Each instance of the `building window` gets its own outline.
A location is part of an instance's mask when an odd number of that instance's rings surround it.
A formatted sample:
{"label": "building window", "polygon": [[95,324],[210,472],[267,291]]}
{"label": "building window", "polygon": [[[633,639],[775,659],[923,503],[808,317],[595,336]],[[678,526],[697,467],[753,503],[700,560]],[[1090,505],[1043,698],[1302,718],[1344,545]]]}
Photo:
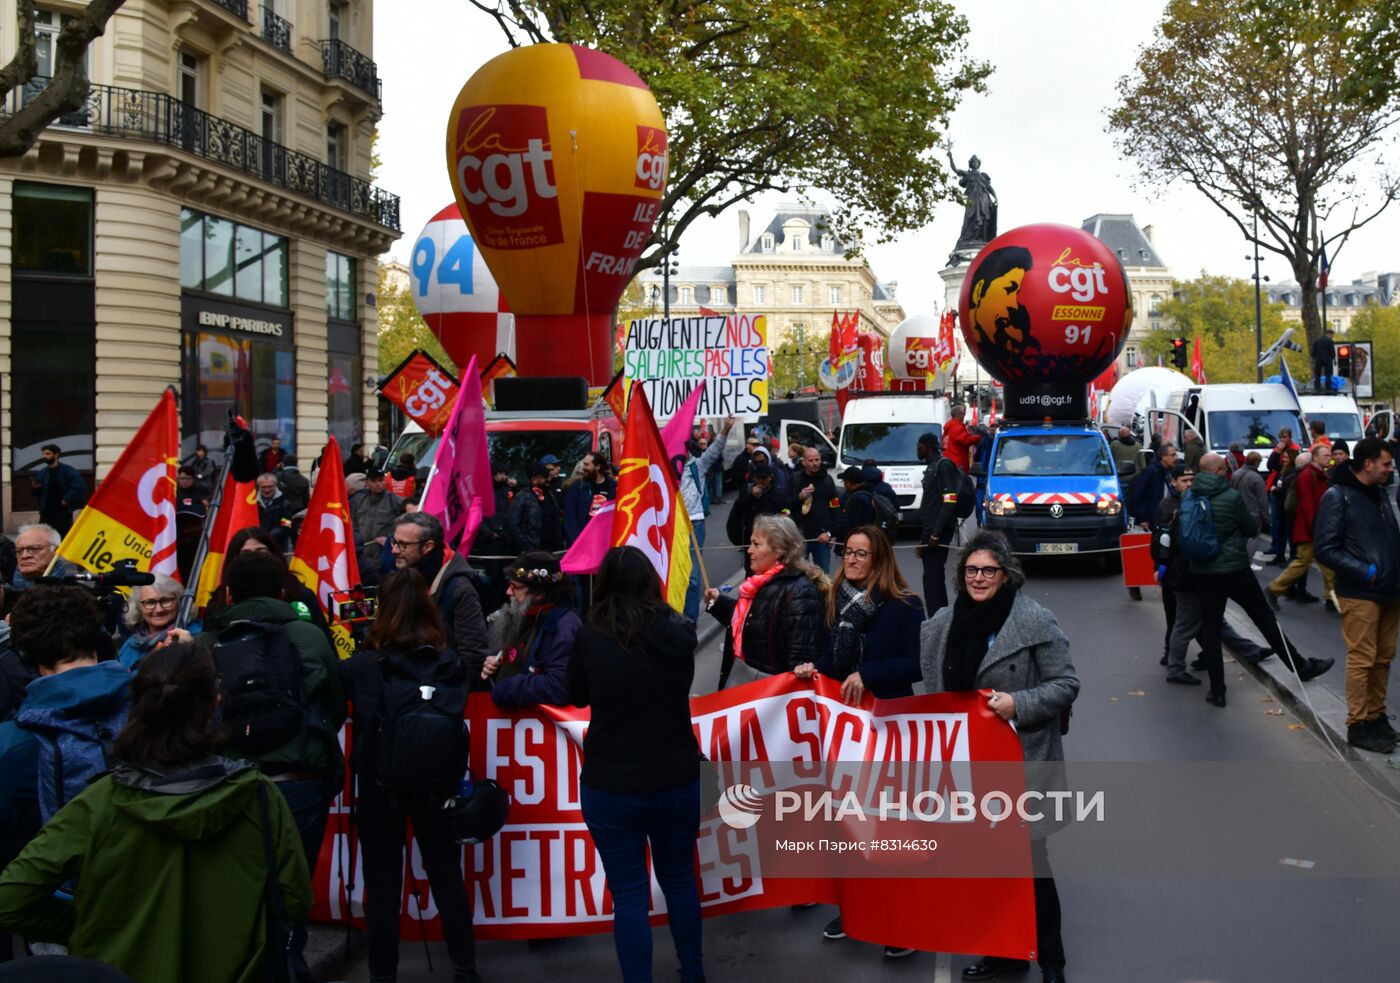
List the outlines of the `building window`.
{"label": "building window", "polygon": [[282,94],[264,88],[261,93],[261,134],[264,140],[277,144],[283,144],[284,122],[283,114],[284,100]]}
{"label": "building window", "polygon": [[326,309],[328,318],[352,322],[357,320],[355,280],[356,282],[356,262],[354,258],[329,251],[326,255]]}
{"label": "building window", "polygon": [[1160,294],[1153,294],[1150,299],[1149,312],[1149,317],[1161,317],[1160,306],[1163,299]]}
{"label": "building window", "polygon": [[[35,10],[35,21],[37,75],[43,77],[52,77],[55,73],[57,57],[57,39],[62,28],[74,19],[74,15],[57,13],[45,10]],[[89,54],[86,59],[89,67],[91,59]]]}
{"label": "building window", "polygon": [[183,430],[188,435],[182,443],[182,456],[192,455],[196,441],[215,449],[225,428],[229,409],[244,418],[256,438],[280,437],[286,450],[294,453],[296,433],[295,400],[296,358],[294,348],[271,341],[209,331],[188,332],[184,334],[186,377]]}
{"label": "building window", "polygon": [[834,306],[839,306],[842,302],[842,288],[838,285],[832,285],[829,290],[829,303]]}
{"label": "building window", "polygon": [[15,182],[13,196],[13,266],[14,270],[55,275],[87,277],[93,275],[93,195],[91,189],[42,184]]}
{"label": "building window", "polygon": [[348,149],[348,130],[344,125],[334,122],[327,125],[327,137],[326,164],[336,170],[347,171]]}
{"label": "building window", "polygon": [[682,286],[678,288],[678,303],[682,305],[690,305],[694,303],[694,294],[693,287],[689,286]]}
{"label": "building window", "polygon": [[201,87],[200,83],[202,59],[197,55],[187,51],[182,51],[179,56],[178,71],[178,98],[186,104],[192,107],[198,107],[200,103]]}
{"label": "building window", "polygon": [[181,284],[183,288],[283,308],[287,307],[287,239],[224,219],[182,208],[181,219]]}
{"label": "building window", "polygon": [[761,247],[763,252],[770,252],[774,251],[775,245],[775,240],[772,233],[765,233],[761,239]]}
{"label": "building window", "polygon": [[806,236],[802,233],[795,233],[792,238],[791,243],[792,251],[804,251],[806,244]]}
{"label": "building window", "polygon": [[722,286],[711,286],[709,292],[710,304],[723,305],[728,303],[728,299],[727,288]]}
{"label": "building window", "polygon": [[825,252],[835,252],[834,237],[828,234],[821,237],[821,249]]}
{"label": "building window", "polygon": [[341,28],[342,8],[341,4],[333,0],[329,5],[328,16],[328,37],[332,40],[341,40]]}
{"label": "building window", "polygon": [[803,285],[793,285],[791,289],[791,303],[795,305],[800,305],[804,303],[805,289]]}
{"label": "building window", "polygon": [[1125,364],[1128,369],[1134,369],[1138,367],[1139,363],[1139,355],[1136,347],[1128,346],[1125,352]]}
{"label": "building window", "polygon": [[760,305],[766,304],[766,285],[753,285],[753,304]]}

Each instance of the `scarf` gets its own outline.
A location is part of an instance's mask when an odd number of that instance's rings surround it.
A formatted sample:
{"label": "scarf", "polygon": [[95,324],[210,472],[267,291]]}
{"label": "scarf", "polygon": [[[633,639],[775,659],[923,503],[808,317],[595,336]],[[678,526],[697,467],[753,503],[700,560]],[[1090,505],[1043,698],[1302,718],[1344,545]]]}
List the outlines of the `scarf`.
{"label": "scarf", "polygon": [[878,611],[883,601],[877,589],[863,590],[844,579],[838,584],[836,601],[837,619],[832,636],[833,664],[836,678],[842,680],[859,669],[865,653],[866,643],[865,634],[869,624]]}
{"label": "scarf", "polygon": [[783,564],[777,564],[766,572],[748,577],[739,587],[739,596],[732,616],[730,625],[736,659],[743,660],[742,648],[745,623],[754,599],[759,590],[780,573],[784,568]]}
{"label": "scarf", "polygon": [[1017,588],[1007,584],[1001,587],[993,597],[984,602],[975,602],[966,591],[958,594],[953,606],[953,613],[947,641],[943,680],[945,692],[968,691],[976,689],[977,673],[995,635],[1000,632],[1010,613],[1017,594]]}

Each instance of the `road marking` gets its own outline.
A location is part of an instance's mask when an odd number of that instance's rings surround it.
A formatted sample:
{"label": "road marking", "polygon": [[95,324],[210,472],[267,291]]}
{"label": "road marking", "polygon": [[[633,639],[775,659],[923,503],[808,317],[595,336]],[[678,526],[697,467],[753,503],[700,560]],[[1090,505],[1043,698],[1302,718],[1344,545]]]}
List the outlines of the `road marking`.
{"label": "road marking", "polygon": [[936,954],[936,961],[934,979],[934,983],[951,983],[952,978],[951,963],[951,957],[950,953],[940,952]]}

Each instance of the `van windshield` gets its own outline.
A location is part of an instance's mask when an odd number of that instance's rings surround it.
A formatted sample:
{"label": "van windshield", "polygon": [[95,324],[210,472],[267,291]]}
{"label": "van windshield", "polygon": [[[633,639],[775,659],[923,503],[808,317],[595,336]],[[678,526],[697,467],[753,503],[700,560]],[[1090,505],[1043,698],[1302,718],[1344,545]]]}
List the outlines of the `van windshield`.
{"label": "van windshield", "polygon": [[404,432],[395,443],[386,461],[386,468],[391,467],[398,462],[404,453],[412,454],[417,467],[423,468],[432,467],[439,440],[424,431]]}
{"label": "van windshield", "polygon": [[1114,474],[1106,443],[1100,436],[1085,434],[1037,434],[1033,435],[1004,437],[998,442],[993,474],[1004,476],[1030,476],[1043,477],[1066,476],[1106,476]]}
{"label": "van windshield", "polygon": [[841,461],[847,465],[858,465],[868,459],[873,459],[880,465],[920,465],[917,453],[918,438],[923,434],[931,431],[940,436],[941,426],[927,422],[893,422],[883,423],[847,424],[841,432]]}
{"label": "van windshield", "polygon": [[489,456],[493,462],[502,462],[523,487],[528,484],[527,466],[549,455],[558,457],[563,476],[567,479],[575,466],[592,448],[592,432],[587,430],[509,430],[505,431],[488,431]]}
{"label": "van windshield", "polygon": [[1222,450],[1237,442],[1244,448],[1271,448],[1277,444],[1279,429],[1289,428],[1296,443],[1306,432],[1295,413],[1289,410],[1275,409],[1271,410],[1243,410],[1210,412],[1207,416],[1211,449]]}
{"label": "van windshield", "polygon": [[1325,427],[1325,432],[1329,439],[1344,439],[1350,441],[1358,440],[1362,437],[1362,433],[1360,420],[1356,414],[1345,412],[1324,413],[1320,412],[1309,412],[1307,416],[1310,423],[1321,420]]}

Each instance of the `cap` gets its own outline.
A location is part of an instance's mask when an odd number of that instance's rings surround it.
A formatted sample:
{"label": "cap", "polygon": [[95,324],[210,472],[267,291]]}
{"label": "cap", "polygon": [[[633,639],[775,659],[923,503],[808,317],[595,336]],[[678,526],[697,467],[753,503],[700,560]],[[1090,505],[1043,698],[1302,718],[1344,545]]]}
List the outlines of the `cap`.
{"label": "cap", "polygon": [[1181,477],[1195,472],[1185,463],[1178,463],[1171,468],[1170,474],[1173,479]]}
{"label": "cap", "polygon": [[924,445],[932,447],[936,449],[939,447],[939,440],[936,434],[931,431],[927,431],[919,437],[917,443],[920,445]]}
{"label": "cap", "polygon": [[867,480],[864,469],[854,466],[850,466],[839,475],[840,481],[864,484]]}
{"label": "cap", "polygon": [[365,475],[365,480],[383,480],[385,477],[385,473],[381,468],[374,466],[370,466],[366,468]]}
{"label": "cap", "polygon": [[557,465],[561,463],[558,457],[549,453],[540,459],[540,463],[544,465]]}
{"label": "cap", "polygon": [[759,447],[755,448],[751,455],[751,460],[759,454],[763,454],[767,459],[771,460],[771,454],[766,447],[760,445]]}
{"label": "cap", "polygon": [[528,477],[544,476],[548,476],[548,471],[544,461],[537,461],[531,463],[526,469]]}
{"label": "cap", "polygon": [[878,466],[870,465],[866,465],[861,470],[867,483],[877,484],[883,480],[883,475]]}
{"label": "cap", "polygon": [[559,582],[562,578],[559,560],[550,553],[536,550],[523,553],[507,568],[506,575],[510,581],[531,586],[545,586]]}
{"label": "cap", "polygon": [[1349,446],[1346,440],[1342,439],[1338,439],[1332,442],[1332,448],[1334,452],[1339,450],[1344,453],[1350,454]]}

